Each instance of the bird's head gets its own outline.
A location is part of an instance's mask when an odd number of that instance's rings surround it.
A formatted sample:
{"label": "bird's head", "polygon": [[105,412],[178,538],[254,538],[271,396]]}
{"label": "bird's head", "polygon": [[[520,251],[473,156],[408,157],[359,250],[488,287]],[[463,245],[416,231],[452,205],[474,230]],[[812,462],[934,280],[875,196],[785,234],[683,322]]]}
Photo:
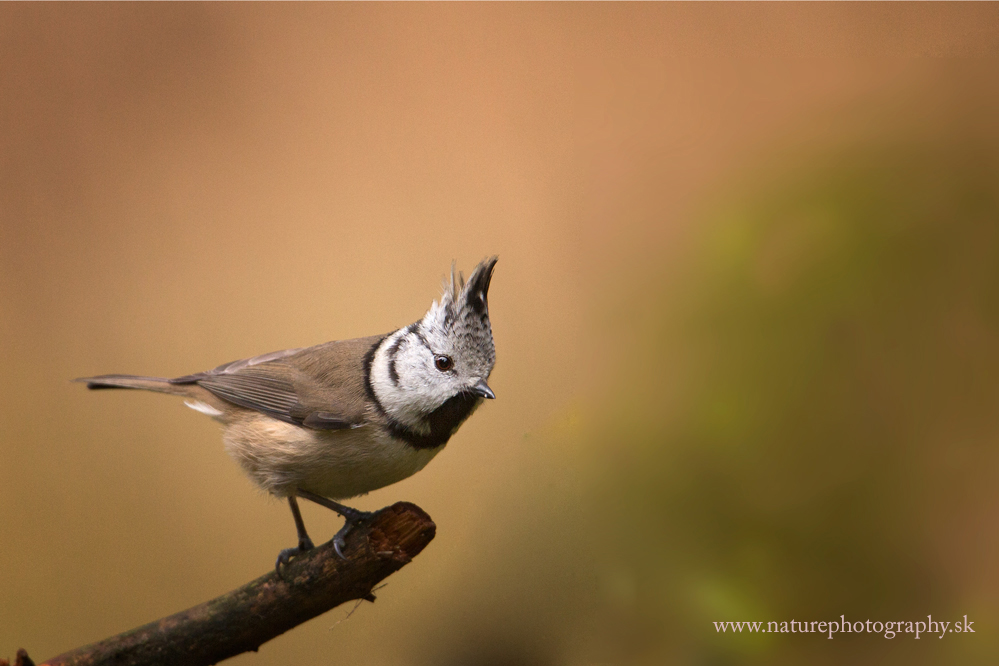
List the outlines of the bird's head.
{"label": "bird's head", "polygon": [[388,414],[406,426],[419,429],[430,426],[425,423],[427,416],[449,404],[476,405],[483,398],[495,398],[487,382],[495,362],[495,350],[490,323],[487,296],[496,256],[483,261],[476,267],[467,281],[452,267],[450,279],[446,281],[441,299],[434,302],[421,320],[390,335],[380,346],[373,359],[372,380],[376,395]]}

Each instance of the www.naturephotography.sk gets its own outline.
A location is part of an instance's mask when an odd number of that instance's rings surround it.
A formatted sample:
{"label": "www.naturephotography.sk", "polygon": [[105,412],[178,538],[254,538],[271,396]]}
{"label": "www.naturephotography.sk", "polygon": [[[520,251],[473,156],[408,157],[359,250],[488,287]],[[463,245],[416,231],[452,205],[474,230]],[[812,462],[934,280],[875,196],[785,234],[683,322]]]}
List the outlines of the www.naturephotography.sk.
{"label": "www.naturephotography.sk", "polygon": [[717,633],[730,631],[741,633],[744,629],[750,633],[828,633],[828,638],[832,639],[834,633],[883,633],[885,638],[892,639],[896,634],[907,633],[915,634],[913,638],[920,639],[920,634],[929,633],[942,639],[946,633],[976,633],[972,627],[974,621],[968,622],[968,615],[953,623],[933,620],[931,615],[927,615],[927,621],[916,621],[874,622],[870,621],[847,622],[842,614],[840,621],[820,621],[804,622],[795,620],[778,622],[774,621],[767,622],[764,629],[764,622],[713,622]]}

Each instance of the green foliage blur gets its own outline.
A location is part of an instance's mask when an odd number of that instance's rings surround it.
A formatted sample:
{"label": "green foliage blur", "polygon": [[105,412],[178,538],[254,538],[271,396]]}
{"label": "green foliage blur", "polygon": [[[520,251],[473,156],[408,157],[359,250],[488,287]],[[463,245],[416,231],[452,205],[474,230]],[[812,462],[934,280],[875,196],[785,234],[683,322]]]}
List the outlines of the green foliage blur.
{"label": "green foliage blur", "polygon": [[[629,628],[635,663],[653,663],[665,656],[701,663],[843,663],[877,663],[890,655],[916,663],[991,663],[997,656],[996,539],[999,408],[999,151],[982,136],[957,140],[907,141],[853,149],[765,186],[713,215],[683,277],[684,288],[647,306],[643,340],[628,356],[641,362],[622,375],[620,404],[602,429],[603,494],[623,539],[603,553],[619,600],[619,624]],[[977,619],[977,634],[887,639],[879,635],[719,635],[712,621],[923,620]]]}

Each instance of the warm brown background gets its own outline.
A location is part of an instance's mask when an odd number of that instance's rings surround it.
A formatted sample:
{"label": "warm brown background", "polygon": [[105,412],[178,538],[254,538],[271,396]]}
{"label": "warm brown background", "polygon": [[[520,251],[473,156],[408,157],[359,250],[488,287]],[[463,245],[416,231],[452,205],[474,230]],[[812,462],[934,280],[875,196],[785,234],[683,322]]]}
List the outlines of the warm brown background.
{"label": "warm brown background", "polygon": [[[87,392],[67,379],[106,371],[178,376],[259,352],[388,331],[420,317],[453,258],[467,270],[487,254],[501,255],[490,298],[499,359],[491,384],[500,398],[484,407],[422,474],[355,502],[367,509],[406,499],[424,506],[440,527],[433,546],[348,619],[340,608],[236,661],[247,664],[844,663],[842,659],[921,663],[995,663],[999,615],[996,378],[996,155],[998,8],[994,5],[563,5],[3,4],[0,14],[0,657],[22,646],[41,659],[203,601],[261,574],[295,537],[286,506],[257,494],[223,453],[214,423],[161,395]],[[718,636],[711,620],[831,619],[972,617],[978,634],[937,638]],[[305,517],[315,536],[329,538],[338,523],[310,506]]]}

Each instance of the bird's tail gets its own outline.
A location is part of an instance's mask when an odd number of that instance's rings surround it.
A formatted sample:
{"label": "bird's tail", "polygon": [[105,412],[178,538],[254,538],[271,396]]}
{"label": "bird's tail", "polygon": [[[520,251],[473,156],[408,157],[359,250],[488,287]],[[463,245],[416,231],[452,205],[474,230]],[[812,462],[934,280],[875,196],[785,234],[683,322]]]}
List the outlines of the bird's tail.
{"label": "bird's tail", "polygon": [[173,383],[170,379],[128,375],[114,375],[114,374],[74,379],[75,382],[85,382],[88,389],[114,389],[118,388],[147,390],[175,395],[186,395],[189,389],[185,386]]}

